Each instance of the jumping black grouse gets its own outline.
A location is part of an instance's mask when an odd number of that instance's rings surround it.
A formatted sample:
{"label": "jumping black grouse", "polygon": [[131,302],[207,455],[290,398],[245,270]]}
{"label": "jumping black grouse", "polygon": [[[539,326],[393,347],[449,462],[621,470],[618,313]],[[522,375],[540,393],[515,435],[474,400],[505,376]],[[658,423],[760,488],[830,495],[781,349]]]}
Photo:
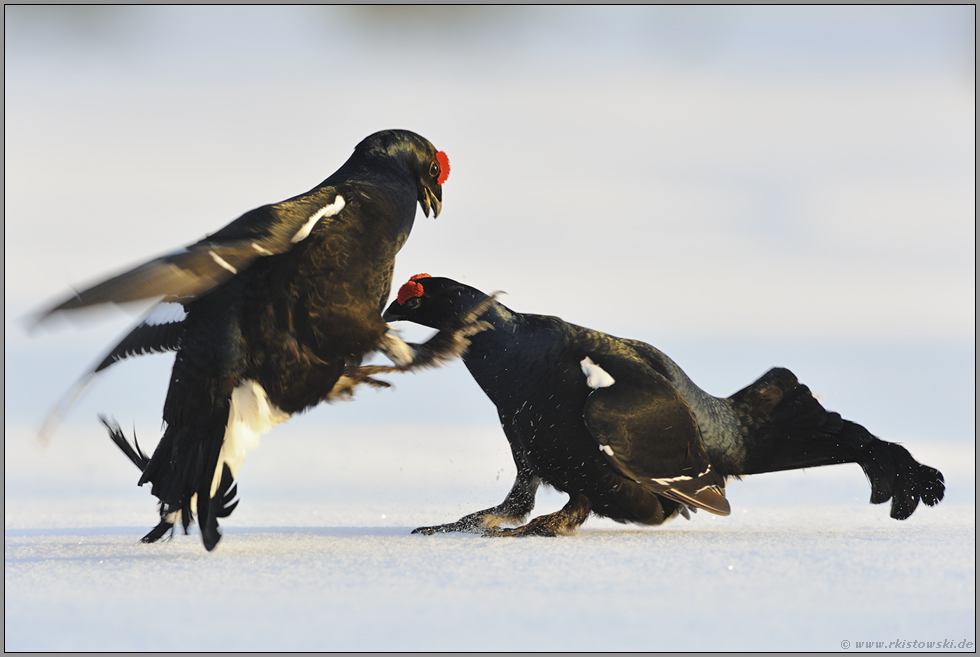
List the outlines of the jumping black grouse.
{"label": "jumping black grouse", "polygon": [[[160,523],[142,540],[154,542],[180,521],[186,530],[196,512],[206,549],[212,550],[220,539],[217,518],[229,515],[237,503],[235,478],[247,451],[258,446],[259,435],[288,417],[337,396],[348,394],[359,382],[386,386],[369,375],[395,368],[361,367],[362,357],[378,349],[388,355],[402,370],[448,357],[466,341],[445,339],[412,348],[390,333],[381,313],[390,291],[395,256],[410,234],[418,203],[426,214],[439,214],[449,165],[446,155],[421,136],[405,130],[385,130],[365,138],[339,170],[309,192],[250,211],[221,230],[186,248],[156,259],[78,293],[42,315],[99,304],[160,298],[161,303],[139,324],[76,387],[80,391],[97,372],[130,355],[176,350],[177,355],[163,412],[165,431],[151,458],[130,446],[116,425],[106,422],[113,439],[143,472],[138,484],[150,483],[160,502]],[[168,307],[177,311],[161,317]]]}
{"label": "jumping black grouse", "polygon": [[[619,521],[655,525],[697,507],[722,516],[731,512],[723,491],[727,479],[753,474],[853,462],[860,464],[872,486],[871,503],[891,501],[891,516],[903,520],[911,515],[921,500],[930,507],[944,498],[943,474],[914,460],[904,447],[875,438],[865,428],[824,409],[788,369],[776,368],[729,398],[716,398],[699,389],[673,361],[651,345],[572,325],[556,317],[515,313],[478,290],[449,279],[418,275],[405,284],[385,313],[387,321],[406,320],[437,329],[447,329],[482,305],[488,307],[479,317],[493,328],[475,335],[462,360],[496,407],[517,468],[516,482],[503,503],[448,524],[415,529],[416,533],[475,531],[491,535],[553,535],[571,532],[592,513]],[[516,528],[500,529],[502,523],[522,523],[533,508],[536,489],[542,481],[571,496],[564,508]]]}

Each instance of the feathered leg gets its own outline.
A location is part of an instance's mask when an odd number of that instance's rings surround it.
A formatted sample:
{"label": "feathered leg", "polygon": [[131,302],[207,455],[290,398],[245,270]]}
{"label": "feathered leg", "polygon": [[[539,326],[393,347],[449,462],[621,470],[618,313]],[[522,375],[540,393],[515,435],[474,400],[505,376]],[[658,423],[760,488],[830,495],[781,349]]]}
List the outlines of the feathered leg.
{"label": "feathered leg", "polygon": [[496,293],[482,301],[467,313],[456,320],[455,326],[440,331],[424,343],[418,344],[405,343],[390,330],[385,336],[379,349],[393,360],[397,366],[390,368],[379,368],[377,372],[411,371],[440,365],[450,360],[461,357],[470,345],[469,337],[493,327],[488,322],[478,319],[496,300]]}
{"label": "feathered leg", "polygon": [[415,528],[412,533],[431,535],[437,533],[464,532],[473,532],[480,533],[498,528],[504,524],[519,524],[528,516],[534,507],[536,492],[542,480],[533,474],[529,464],[519,452],[515,450],[514,455],[517,466],[517,474],[514,485],[503,502],[496,506],[469,514],[454,522],[441,525]]}
{"label": "feathered leg", "polygon": [[569,500],[563,508],[556,512],[538,517],[520,527],[503,529],[495,528],[489,528],[484,531],[484,536],[493,537],[557,536],[570,534],[586,520],[591,512],[591,504],[589,499],[579,493],[572,493]]}

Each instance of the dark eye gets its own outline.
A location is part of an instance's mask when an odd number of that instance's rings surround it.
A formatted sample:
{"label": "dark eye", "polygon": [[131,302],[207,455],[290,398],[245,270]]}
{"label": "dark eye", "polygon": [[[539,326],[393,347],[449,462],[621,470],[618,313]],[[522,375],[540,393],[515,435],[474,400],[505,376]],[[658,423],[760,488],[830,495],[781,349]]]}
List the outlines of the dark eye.
{"label": "dark eye", "polygon": [[441,171],[439,163],[436,159],[431,163],[429,173],[432,178],[438,179]]}
{"label": "dark eye", "polygon": [[407,299],[403,305],[404,307],[409,309],[413,309],[417,308],[420,304],[420,299],[417,297],[414,297]]}

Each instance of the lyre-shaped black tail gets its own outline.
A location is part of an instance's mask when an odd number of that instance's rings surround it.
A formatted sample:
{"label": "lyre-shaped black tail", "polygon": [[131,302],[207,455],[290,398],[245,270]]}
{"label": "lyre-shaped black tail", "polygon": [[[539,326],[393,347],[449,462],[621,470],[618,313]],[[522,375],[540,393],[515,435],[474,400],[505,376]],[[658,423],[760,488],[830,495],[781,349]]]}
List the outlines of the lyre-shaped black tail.
{"label": "lyre-shaped black tail", "polygon": [[931,507],[943,499],[945,488],[943,475],[937,470],[916,461],[903,446],[878,439],[861,425],[843,419],[838,413],[827,411],[788,369],[775,368],[751,385],[731,397],[745,432],[745,457],[739,474],[754,474],[853,462],[861,466],[872,486],[871,503],[878,504],[891,500],[891,518],[906,519],[914,512],[920,500]]}

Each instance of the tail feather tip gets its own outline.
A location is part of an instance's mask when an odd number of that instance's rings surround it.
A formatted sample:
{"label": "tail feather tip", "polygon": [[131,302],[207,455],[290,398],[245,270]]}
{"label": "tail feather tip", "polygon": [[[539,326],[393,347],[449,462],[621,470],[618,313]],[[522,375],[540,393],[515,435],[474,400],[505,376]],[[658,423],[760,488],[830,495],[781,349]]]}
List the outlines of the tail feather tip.
{"label": "tail feather tip", "polygon": [[945,492],[944,478],[941,472],[916,461],[905,448],[897,444],[874,439],[868,446],[866,458],[861,464],[871,484],[872,492],[870,501],[874,504],[880,504],[891,500],[890,517],[903,520],[911,516],[919,504],[920,500],[928,506],[935,506],[943,499]]}

